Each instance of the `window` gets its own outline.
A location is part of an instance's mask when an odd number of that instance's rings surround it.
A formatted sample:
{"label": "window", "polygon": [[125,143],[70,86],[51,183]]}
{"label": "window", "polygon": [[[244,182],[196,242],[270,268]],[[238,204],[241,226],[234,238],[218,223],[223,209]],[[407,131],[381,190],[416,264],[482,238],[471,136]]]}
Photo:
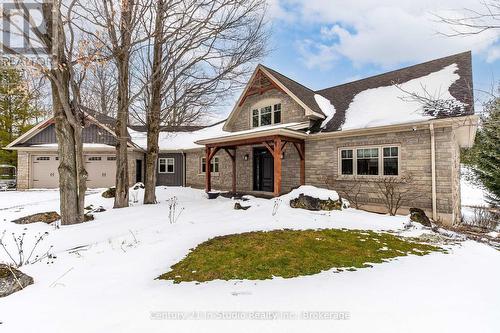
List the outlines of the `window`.
{"label": "window", "polygon": [[393,146],[386,147],[353,148],[344,149],[340,149],[340,154],[339,173],[343,175],[378,176],[378,175],[391,176],[397,176],[399,173],[399,147]]}
{"label": "window", "polygon": [[[210,171],[216,173],[220,172],[219,171],[219,158],[217,157],[213,157],[211,161]],[[203,157],[201,159],[201,173],[205,173],[206,171],[206,159],[207,158]]]}
{"label": "window", "polygon": [[353,175],[353,150],[351,149],[347,149],[345,150],[341,150],[341,174],[344,175]]}
{"label": "window", "polygon": [[263,107],[259,109],[252,109],[252,126],[255,127],[264,126],[268,125],[281,123],[281,102],[273,105]]}
{"label": "window", "polygon": [[378,155],[379,157],[378,148],[371,148],[367,149],[357,149],[357,175],[379,175],[379,162]]}
{"label": "window", "polygon": [[383,150],[383,163],[384,175],[398,175],[398,151],[399,151],[398,147],[384,147]]}
{"label": "window", "polygon": [[39,161],[46,161],[50,160],[50,157],[44,156],[42,157],[37,157],[36,160]]}
{"label": "window", "polygon": [[174,158],[159,158],[159,173],[174,173],[174,168],[175,162]]}
{"label": "window", "polygon": [[116,156],[108,156],[107,159],[109,161],[115,161],[116,160]]}
{"label": "window", "polygon": [[91,161],[100,161],[101,159],[101,157],[95,156],[91,156],[93,157],[89,157],[88,160]]}

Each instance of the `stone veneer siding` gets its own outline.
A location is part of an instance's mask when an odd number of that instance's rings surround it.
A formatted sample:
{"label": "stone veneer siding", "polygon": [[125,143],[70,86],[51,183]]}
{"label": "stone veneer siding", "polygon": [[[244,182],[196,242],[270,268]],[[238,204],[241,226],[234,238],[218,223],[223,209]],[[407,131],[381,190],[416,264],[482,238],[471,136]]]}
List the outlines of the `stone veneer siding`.
{"label": "stone veneer siding", "polygon": [[[400,168],[401,174],[411,173],[413,177],[413,184],[409,185],[414,196],[410,204],[403,208],[399,214],[407,211],[408,206],[422,208],[429,214],[432,214],[432,190],[431,167],[430,130],[424,130],[410,131],[369,135],[354,137],[343,137],[306,141],[306,184],[325,187],[325,178],[330,175],[334,180],[333,187],[340,192],[349,190],[357,181],[361,183],[360,201],[365,207],[381,212],[385,211],[374,177],[365,177],[360,180],[354,180],[344,176],[339,176],[338,167],[338,149],[344,147],[355,147],[389,145],[400,145]],[[451,127],[435,129],[437,212],[443,222],[452,223],[458,222],[460,218],[459,167],[459,149],[455,139],[454,132]]]}
{"label": "stone veneer siding", "polygon": [[18,151],[17,154],[17,189],[22,190],[28,189],[30,186],[29,182],[30,176],[29,171],[30,173],[30,156],[28,152],[22,151]]}
{"label": "stone veneer siding", "polygon": [[272,89],[260,95],[258,94],[247,97],[243,104],[233,115],[230,122],[226,126],[228,131],[232,132],[237,131],[247,130],[252,128],[251,123],[251,118],[253,106],[254,104],[259,102],[268,98],[272,99],[276,98],[281,100],[282,107],[281,116],[281,123],[303,122],[307,120],[304,109],[289,96],[275,89]]}

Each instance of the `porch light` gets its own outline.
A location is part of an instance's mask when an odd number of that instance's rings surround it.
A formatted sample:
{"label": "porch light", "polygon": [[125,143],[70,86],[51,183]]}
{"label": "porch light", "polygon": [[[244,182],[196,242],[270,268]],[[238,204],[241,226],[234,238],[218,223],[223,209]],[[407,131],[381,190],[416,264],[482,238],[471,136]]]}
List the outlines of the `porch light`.
{"label": "porch light", "polygon": [[281,154],[281,159],[283,160],[285,157],[285,155],[283,151]]}
{"label": "porch light", "polygon": [[249,155],[247,154],[244,155],[244,160],[247,161],[248,161],[249,157]]}

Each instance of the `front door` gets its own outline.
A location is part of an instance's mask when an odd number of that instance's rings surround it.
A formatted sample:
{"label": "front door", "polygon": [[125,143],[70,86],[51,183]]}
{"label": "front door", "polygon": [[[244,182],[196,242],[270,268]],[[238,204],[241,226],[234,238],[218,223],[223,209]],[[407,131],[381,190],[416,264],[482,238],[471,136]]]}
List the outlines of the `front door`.
{"label": "front door", "polygon": [[136,161],[136,183],[142,182],[142,160],[138,159]]}
{"label": "front door", "polygon": [[253,154],[254,184],[254,190],[258,191],[273,192],[274,188],[274,160],[271,154],[268,149],[264,148],[254,148]]}

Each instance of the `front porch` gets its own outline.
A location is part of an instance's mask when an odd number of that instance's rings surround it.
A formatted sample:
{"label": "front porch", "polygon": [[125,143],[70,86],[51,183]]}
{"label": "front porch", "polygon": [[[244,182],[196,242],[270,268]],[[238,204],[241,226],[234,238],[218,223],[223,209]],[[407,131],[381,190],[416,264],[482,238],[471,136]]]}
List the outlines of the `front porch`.
{"label": "front porch", "polygon": [[[280,133],[269,133],[243,138],[239,138],[238,135],[202,141],[205,146],[205,162],[207,166],[210,166],[214,157],[218,152],[223,151],[228,155],[231,162],[231,191],[234,193],[247,193],[252,192],[258,195],[262,194],[276,197],[282,193],[283,171],[283,160],[286,153],[290,153],[293,148],[298,156],[298,162],[294,163],[293,167],[299,175],[299,185],[305,185],[305,145],[302,132],[298,131],[281,129]],[[241,189],[237,188],[237,148],[246,146],[253,146],[252,156],[245,154],[244,159],[241,163],[245,162],[252,163],[252,167],[245,172],[252,172],[252,175],[244,175],[253,182],[251,191],[249,188]],[[205,176],[205,191],[209,193],[212,189],[212,171],[210,167],[206,167]],[[255,152],[258,148],[262,155],[267,155],[267,159],[259,160]]]}

